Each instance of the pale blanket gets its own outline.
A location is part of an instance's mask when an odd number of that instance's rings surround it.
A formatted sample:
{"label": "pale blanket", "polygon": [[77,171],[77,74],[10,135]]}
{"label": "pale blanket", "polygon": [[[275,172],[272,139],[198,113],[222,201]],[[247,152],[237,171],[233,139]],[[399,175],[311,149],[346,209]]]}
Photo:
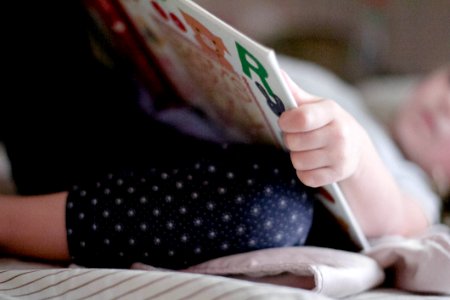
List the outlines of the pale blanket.
{"label": "pale blanket", "polygon": [[450,295],[450,227],[443,225],[436,225],[424,234],[415,238],[393,237],[385,237],[377,241],[373,241],[373,247],[365,254],[375,260],[384,269],[392,268],[394,271],[394,286],[400,289],[416,292],[425,293],[440,293]]}

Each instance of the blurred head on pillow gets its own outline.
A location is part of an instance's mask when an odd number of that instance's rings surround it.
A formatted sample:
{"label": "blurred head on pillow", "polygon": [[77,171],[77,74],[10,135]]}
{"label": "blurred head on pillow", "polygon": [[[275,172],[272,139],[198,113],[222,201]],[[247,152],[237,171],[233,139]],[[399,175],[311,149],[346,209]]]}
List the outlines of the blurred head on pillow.
{"label": "blurred head on pillow", "polygon": [[394,136],[405,154],[409,159],[419,164],[434,180],[441,191],[447,190],[450,186],[450,64],[431,73],[421,80],[410,96],[399,109],[393,124]]}

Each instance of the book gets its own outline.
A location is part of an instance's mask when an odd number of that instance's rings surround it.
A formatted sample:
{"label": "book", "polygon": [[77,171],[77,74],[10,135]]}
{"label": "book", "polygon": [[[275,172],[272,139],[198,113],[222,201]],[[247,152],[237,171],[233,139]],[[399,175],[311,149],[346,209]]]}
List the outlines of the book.
{"label": "book", "polygon": [[[282,135],[277,123],[279,117],[285,110],[295,108],[297,105],[282,75],[274,50],[266,47],[243,34],[210,13],[191,0],[86,0],[87,5],[91,12],[120,45],[119,49],[126,54],[151,85],[158,81],[166,87],[171,87],[183,101],[202,111],[212,120],[225,129],[227,135],[233,140],[246,142],[270,143],[284,149]],[[333,214],[355,244],[360,250],[367,250],[369,245],[338,184],[334,183],[317,189],[317,196],[326,208]]]}

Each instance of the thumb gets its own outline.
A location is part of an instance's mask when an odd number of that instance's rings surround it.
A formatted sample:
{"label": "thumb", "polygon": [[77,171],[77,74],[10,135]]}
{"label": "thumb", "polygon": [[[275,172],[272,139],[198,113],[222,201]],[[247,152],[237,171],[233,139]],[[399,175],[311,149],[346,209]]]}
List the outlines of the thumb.
{"label": "thumb", "polygon": [[303,103],[315,101],[320,98],[311,94],[310,94],[299,87],[290,77],[284,70],[281,70],[281,73],[294,97],[295,100],[299,105]]}

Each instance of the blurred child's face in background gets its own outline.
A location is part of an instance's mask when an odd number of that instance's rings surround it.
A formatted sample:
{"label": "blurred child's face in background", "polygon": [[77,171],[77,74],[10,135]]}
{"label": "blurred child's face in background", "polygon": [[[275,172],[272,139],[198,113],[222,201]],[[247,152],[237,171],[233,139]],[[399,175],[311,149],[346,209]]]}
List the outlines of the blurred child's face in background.
{"label": "blurred child's face in background", "polygon": [[417,163],[437,181],[438,186],[446,188],[450,185],[450,67],[443,68],[433,73],[427,77],[419,85],[408,100],[404,104],[400,109],[394,122],[394,135],[407,157]]}

